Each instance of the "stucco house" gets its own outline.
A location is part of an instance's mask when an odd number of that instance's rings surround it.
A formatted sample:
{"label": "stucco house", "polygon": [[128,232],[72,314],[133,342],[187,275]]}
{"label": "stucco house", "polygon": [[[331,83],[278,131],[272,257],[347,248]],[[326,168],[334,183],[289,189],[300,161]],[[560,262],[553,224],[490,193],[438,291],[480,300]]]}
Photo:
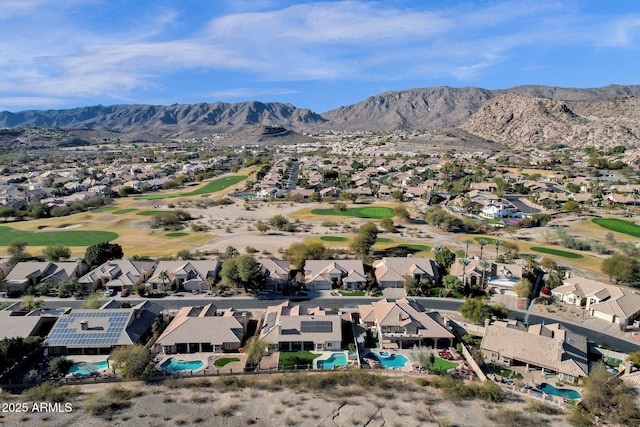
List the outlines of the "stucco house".
{"label": "stucco house", "polygon": [[278,291],[284,288],[288,283],[290,271],[290,265],[289,261],[276,259],[261,258],[256,260],[261,266],[263,272],[266,278],[266,288]]}
{"label": "stucco house", "polygon": [[434,260],[428,258],[410,257],[386,257],[381,260],[375,261],[372,266],[375,270],[375,275],[379,288],[383,289],[388,288],[403,288],[407,278],[423,281],[424,280],[437,281],[439,277],[437,266]]}
{"label": "stucco house", "polygon": [[585,377],[589,374],[588,345],[586,337],[574,333],[557,323],[548,325],[540,324],[527,327],[516,321],[496,321],[490,324],[485,325],[485,331],[481,344],[481,352],[486,362],[501,364],[508,366],[522,366],[528,371],[540,371],[542,378],[549,374],[555,374],[559,380],[576,383],[580,377]]}
{"label": "stucco house", "polygon": [[260,338],[267,342],[271,350],[288,351],[297,351],[308,350],[325,351],[340,350],[342,346],[342,316],[337,312],[325,310],[318,307],[307,309],[299,305],[294,305],[289,300],[279,305],[267,307],[265,319],[260,330]]}
{"label": "stucco house", "polygon": [[578,276],[564,278],[564,284],[552,290],[553,297],[558,301],[575,305],[589,311],[591,316],[617,324],[622,328],[637,319],[640,315],[640,296],[630,290]]}
{"label": "stucco house", "polygon": [[[215,279],[221,265],[218,259],[212,259],[214,260],[160,261],[157,266],[154,274],[147,282],[154,288],[160,288],[164,286],[168,286],[173,289],[182,289],[186,291],[191,291],[195,290],[202,291],[210,289],[209,279]],[[163,271],[167,278],[163,278]]]}
{"label": "stucco house", "polygon": [[43,283],[47,284],[50,287],[56,287],[59,283],[78,276],[82,273],[82,263],[78,262],[18,262],[5,278],[1,286],[9,293],[24,293],[28,287]]}
{"label": "stucco house", "polygon": [[117,260],[110,260],[97,267],[81,277],[78,281],[86,289],[93,291],[99,288],[104,288],[113,289],[117,291],[126,290],[133,291],[136,285],[144,282],[153,272],[156,261],[122,259]]}
{"label": "stucco house", "polygon": [[214,304],[209,304],[204,306],[181,308],[154,345],[156,350],[165,354],[204,352],[226,352],[237,351],[240,347],[246,328],[247,314],[239,313],[231,309],[219,312]]}
{"label": "stucco house", "polygon": [[341,285],[342,288],[348,290],[356,290],[362,285],[366,284],[366,278],[363,264],[361,260],[307,260],[305,263],[305,283],[309,291],[329,290],[335,285]]}
{"label": "stucco house", "polygon": [[373,330],[384,348],[409,348],[414,345],[432,347],[449,347],[453,345],[454,335],[446,328],[444,320],[438,312],[425,312],[425,308],[415,300],[403,298],[391,303],[385,299],[366,305],[359,305],[360,324]]}

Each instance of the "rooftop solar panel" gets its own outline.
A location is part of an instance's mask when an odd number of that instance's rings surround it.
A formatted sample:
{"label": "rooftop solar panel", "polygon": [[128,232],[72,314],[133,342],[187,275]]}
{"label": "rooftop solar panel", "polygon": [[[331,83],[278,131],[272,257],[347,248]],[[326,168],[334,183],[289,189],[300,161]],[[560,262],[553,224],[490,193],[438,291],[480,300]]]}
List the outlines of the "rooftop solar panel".
{"label": "rooftop solar panel", "polygon": [[[78,347],[85,346],[110,346],[118,344],[119,338],[124,331],[133,312],[130,310],[98,310],[94,311],[76,311],[60,318],[54,326],[45,342],[45,346],[54,347],[74,346]],[[86,319],[88,328],[87,330],[82,330],[80,323]]]}
{"label": "rooftop solar panel", "polygon": [[333,323],[330,321],[301,321],[300,328],[301,333],[328,333],[333,332]]}

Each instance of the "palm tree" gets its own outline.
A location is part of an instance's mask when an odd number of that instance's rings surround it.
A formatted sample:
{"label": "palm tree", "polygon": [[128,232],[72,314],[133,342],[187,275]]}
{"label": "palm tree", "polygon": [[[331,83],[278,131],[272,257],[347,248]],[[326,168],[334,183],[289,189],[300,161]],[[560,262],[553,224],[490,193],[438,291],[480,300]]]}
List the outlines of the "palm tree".
{"label": "palm tree", "polygon": [[481,260],[479,264],[482,269],[482,281],[481,283],[483,287],[485,286],[486,272],[490,267],[491,269],[492,264],[490,261],[486,260]]}
{"label": "palm tree", "polygon": [[166,292],[166,286],[165,284],[166,282],[169,278],[166,270],[162,270],[164,271],[159,272],[158,277],[161,281],[162,279],[162,288],[163,292]]}
{"label": "palm tree", "polygon": [[494,244],[496,248],[496,259],[498,258],[499,254],[499,247],[504,245],[504,241],[496,239],[494,239]]}
{"label": "palm tree", "polygon": [[463,275],[462,273],[463,279],[463,283],[462,284],[464,288],[466,285],[466,265],[467,267],[470,263],[470,260],[467,258],[459,258],[458,261],[459,264],[462,265],[463,271]]}
{"label": "palm tree", "polygon": [[480,258],[482,261],[483,255],[483,247],[489,243],[489,240],[484,238],[480,238],[478,239],[477,240],[478,245],[479,244],[481,248],[480,254]]}
{"label": "palm tree", "polygon": [[468,254],[469,246],[472,242],[472,240],[468,239],[464,240],[464,242],[466,245],[465,259],[466,258],[468,258]]}

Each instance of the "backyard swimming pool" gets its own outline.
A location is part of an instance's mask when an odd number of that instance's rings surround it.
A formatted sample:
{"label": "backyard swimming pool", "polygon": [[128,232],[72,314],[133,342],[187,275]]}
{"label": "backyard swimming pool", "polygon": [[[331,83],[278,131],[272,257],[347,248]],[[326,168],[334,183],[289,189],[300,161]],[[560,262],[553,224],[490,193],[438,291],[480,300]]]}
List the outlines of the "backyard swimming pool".
{"label": "backyard swimming pool", "polygon": [[581,395],[578,391],[572,389],[558,388],[546,383],[542,383],[540,390],[546,394],[560,397],[572,400],[580,399]]}
{"label": "backyard swimming pool", "polygon": [[200,369],[204,367],[205,364],[202,360],[186,361],[172,358],[168,358],[159,366],[164,369],[172,372],[189,371],[195,371]]}
{"label": "backyard swimming pool", "polygon": [[386,368],[401,368],[405,366],[408,360],[405,356],[399,354],[384,352],[377,353],[373,352],[367,353],[364,357],[379,361],[382,366]]}
{"label": "backyard swimming pool", "polygon": [[93,372],[106,369],[108,368],[108,360],[93,363],[89,362],[77,362],[73,364],[69,370],[69,373],[79,375],[88,375]]}
{"label": "backyard swimming pool", "polygon": [[320,360],[316,360],[317,369],[322,369],[329,370],[335,367],[340,367],[347,366],[347,358],[345,354],[341,352],[337,352],[332,354],[326,359]]}

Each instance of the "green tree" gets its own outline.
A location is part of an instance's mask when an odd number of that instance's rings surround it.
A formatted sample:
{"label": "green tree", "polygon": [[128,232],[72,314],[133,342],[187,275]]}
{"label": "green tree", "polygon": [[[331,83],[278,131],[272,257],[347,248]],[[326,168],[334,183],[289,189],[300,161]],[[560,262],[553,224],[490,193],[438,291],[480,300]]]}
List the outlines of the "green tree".
{"label": "green tree", "polygon": [[189,249],[180,249],[176,255],[178,259],[186,260],[190,260],[193,259],[193,255],[191,253]]}
{"label": "green tree", "polygon": [[580,204],[574,200],[570,200],[566,202],[561,206],[562,211],[571,212],[578,212],[580,209]]}
{"label": "green tree", "polygon": [[136,345],[118,347],[112,351],[109,358],[113,366],[117,373],[127,380],[143,380],[149,378],[153,368],[153,359],[151,354],[147,349],[142,346]]}
{"label": "green tree", "polygon": [[482,261],[483,257],[483,249],[485,245],[489,244],[489,240],[485,238],[480,238],[476,241],[480,248],[480,258]]}
{"label": "green tree", "polygon": [[44,303],[45,302],[41,299],[35,299],[31,296],[26,296],[22,301],[22,310],[30,312],[31,311],[39,309],[43,307]]}
{"label": "green tree", "polygon": [[225,254],[228,258],[232,258],[236,257],[240,255],[240,253],[236,248],[232,246],[228,246],[225,250]]}
{"label": "green tree", "polygon": [[442,247],[435,255],[435,259],[438,264],[442,266],[445,271],[449,271],[451,266],[455,260],[456,256],[448,247]]}
{"label": "green tree", "polygon": [[279,214],[274,216],[270,219],[270,225],[279,230],[283,230],[288,223],[289,225],[289,221],[282,215]]}
{"label": "green tree", "polygon": [[469,259],[465,257],[466,258],[460,258],[456,261],[462,266],[462,282],[464,288],[465,286],[465,289],[467,284],[466,281],[466,267],[470,264],[470,260]]}
{"label": "green tree", "polygon": [[496,250],[496,259],[498,258],[499,254],[499,247],[504,245],[504,241],[498,239],[494,239],[494,243]]}
{"label": "green tree", "polygon": [[400,205],[395,207],[394,207],[393,211],[395,216],[403,220],[409,220],[410,216],[409,212],[405,206]]}
{"label": "green tree", "polygon": [[166,292],[167,291],[167,287],[166,284],[169,280],[168,272],[165,270],[163,270],[159,272],[158,277],[162,282],[162,292]]}
{"label": "green tree", "polygon": [[78,278],[74,277],[67,280],[60,282],[57,287],[58,291],[58,296],[62,298],[66,298],[71,296],[76,293],[79,289],[78,282]]}
{"label": "green tree", "polygon": [[295,269],[303,269],[305,261],[309,259],[326,259],[330,257],[330,253],[328,249],[324,247],[321,242],[311,242],[307,243],[293,243],[287,250],[285,256],[288,261],[293,265]]}
{"label": "green tree", "polygon": [[224,263],[220,274],[223,285],[238,288],[242,287],[247,292],[258,292],[264,289],[266,279],[261,266],[252,256],[247,254],[232,258],[228,260]]}
{"label": "green tree", "polygon": [[390,218],[384,218],[380,220],[380,227],[386,231],[392,233],[398,232],[397,231],[397,230],[392,219]]}
{"label": "green tree", "polygon": [[448,290],[452,292],[457,290],[460,289],[461,285],[462,284],[460,280],[457,276],[449,274],[449,275],[444,276],[443,280],[442,281],[443,286]]}
{"label": "green tree", "polygon": [[84,258],[86,263],[92,268],[94,268],[110,260],[121,259],[123,255],[122,247],[118,244],[114,244],[107,242],[103,242],[92,246],[87,247]]}
{"label": "green tree", "polygon": [[614,254],[602,262],[601,271],[612,279],[614,279],[616,283],[620,281],[630,281],[634,279],[639,271],[639,264],[638,260],[624,254]]}
{"label": "green tree", "polygon": [[71,253],[70,249],[62,245],[51,245],[53,246],[48,246],[42,251],[44,256],[47,261],[53,262],[57,262],[61,259],[65,259],[70,257]]}
{"label": "green tree", "polygon": [[395,190],[391,192],[391,197],[399,201],[402,201],[404,193],[402,190]]}
{"label": "green tree", "polygon": [[460,314],[469,321],[476,324],[483,324],[486,319],[489,319],[495,316],[499,318],[503,318],[507,316],[509,311],[505,306],[497,304],[493,305],[486,304],[484,300],[472,299],[467,298],[459,308]]}
{"label": "green tree", "polygon": [[626,360],[629,361],[638,367],[640,367],[640,351],[635,352],[629,353],[629,354]]}
{"label": "green tree", "polygon": [[8,246],[7,251],[10,256],[8,263],[12,265],[16,265],[17,263],[26,261],[30,259],[31,255],[27,253],[25,249],[27,245],[26,241],[21,239],[17,239],[10,242]]}
{"label": "green tree", "polygon": [[269,225],[266,224],[260,221],[256,224],[256,228],[260,233],[264,234],[266,232],[270,229]]}
{"label": "green tree", "polygon": [[360,227],[358,230],[358,235],[355,237],[350,246],[354,253],[360,256],[366,256],[369,252],[371,248],[375,243],[377,237],[378,231],[377,227],[373,222],[368,222]]}
{"label": "green tree", "polygon": [[59,377],[66,375],[73,364],[73,361],[70,360],[63,356],[58,356],[60,357],[56,357],[49,362],[47,366],[49,371],[54,378]]}
{"label": "green tree", "polygon": [[528,298],[530,298],[533,291],[533,285],[530,280],[526,278],[522,278],[514,287],[514,290],[519,297]]}
{"label": "green tree", "polygon": [[106,301],[105,299],[100,296],[100,294],[96,293],[91,293],[87,298],[82,305],[82,308],[87,309],[97,309],[104,305]]}
{"label": "green tree", "polygon": [[584,386],[582,393],[582,399],[579,406],[592,416],[597,416],[600,420],[608,425],[618,425],[635,426],[640,425],[640,411],[638,407],[635,403],[632,391],[623,381],[607,371],[605,366],[600,363],[591,372],[585,379]]}
{"label": "green tree", "polygon": [[267,354],[267,350],[268,344],[263,340],[256,336],[253,336],[247,340],[243,350],[244,353],[247,354],[247,360],[246,364],[251,367],[258,366],[262,358]]}

